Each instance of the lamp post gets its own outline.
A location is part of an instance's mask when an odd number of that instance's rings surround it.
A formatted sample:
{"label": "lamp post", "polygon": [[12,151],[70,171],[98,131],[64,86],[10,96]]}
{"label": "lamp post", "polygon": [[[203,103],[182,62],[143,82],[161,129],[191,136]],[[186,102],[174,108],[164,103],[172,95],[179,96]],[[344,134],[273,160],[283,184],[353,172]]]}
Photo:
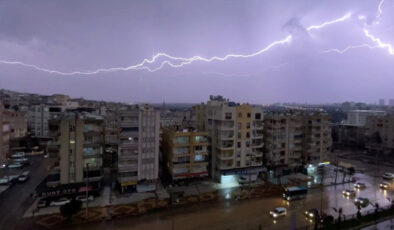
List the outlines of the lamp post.
{"label": "lamp post", "polygon": [[88,188],[89,184],[89,180],[88,176],[90,175],[88,175],[89,169],[89,163],[86,163],[86,219],[88,219],[88,202],[89,190]]}

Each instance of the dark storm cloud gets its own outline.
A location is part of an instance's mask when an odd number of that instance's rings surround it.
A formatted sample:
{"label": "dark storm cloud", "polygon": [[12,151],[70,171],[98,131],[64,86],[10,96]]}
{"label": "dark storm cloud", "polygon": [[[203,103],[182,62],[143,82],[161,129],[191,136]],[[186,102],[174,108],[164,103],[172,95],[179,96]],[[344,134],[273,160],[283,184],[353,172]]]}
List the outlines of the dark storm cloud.
{"label": "dark storm cloud", "polygon": [[[164,52],[175,56],[190,57],[197,55],[205,57],[224,56],[231,53],[248,54],[259,51],[275,40],[283,39],[290,33],[293,37],[291,43],[276,47],[261,55],[252,58],[242,59],[231,58],[225,62],[215,61],[208,63],[197,61],[190,65],[175,69],[167,67],[154,73],[143,71],[114,72],[88,76],[61,76],[38,71],[30,68],[0,64],[0,87],[39,93],[62,93],[100,99],[128,101],[189,101],[198,102],[206,99],[207,95],[221,93],[236,100],[255,102],[294,101],[306,102],[356,100],[372,101],[382,97],[394,97],[391,90],[394,58],[381,49],[370,50],[366,48],[353,50],[342,55],[335,53],[322,53],[323,50],[334,48],[342,49],[349,45],[358,45],[371,42],[363,36],[362,28],[366,24],[369,29],[387,42],[394,43],[392,30],[394,22],[392,1],[386,0],[382,7],[384,11],[376,26],[378,1],[364,0],[347,0],[315,1],[305,0],[289,1],[247,0],[186,1],[182,0],[164,1],[155,0],[139,1],[112,1],[84,0],[52,1],[4,0],[0,2],[0,60],[17,61],[66,72],[78,70],[84,71],[104,68],[134,65],[159,52]],[[306,31],[307,27],[343,16],[347,12],[354,13],[349,21],[328,26],[322,30]],[[359,19],[360,14],[365,16],[365,22]]]}

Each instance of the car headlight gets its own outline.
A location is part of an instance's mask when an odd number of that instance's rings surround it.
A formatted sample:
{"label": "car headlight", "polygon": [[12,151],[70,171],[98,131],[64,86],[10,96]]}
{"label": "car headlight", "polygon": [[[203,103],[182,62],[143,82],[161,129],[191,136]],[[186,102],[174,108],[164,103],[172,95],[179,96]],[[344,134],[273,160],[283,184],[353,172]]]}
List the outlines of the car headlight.
{"label": "car headlight", "polygon": [[355,199],[355,202],[358,202],[358,199]]}
{"label": "car headlight", "polygon": [[273,217],[277,217],[278,215],[275,213],[273,213]]}
{"label": "car headlight", "polygon": [[308,211],[305,211],[305,214],[308,215]]}
{"label": "car headlight", "polygon": [[315,215],[312,213],[310,213],[309,216],[312,217]]}

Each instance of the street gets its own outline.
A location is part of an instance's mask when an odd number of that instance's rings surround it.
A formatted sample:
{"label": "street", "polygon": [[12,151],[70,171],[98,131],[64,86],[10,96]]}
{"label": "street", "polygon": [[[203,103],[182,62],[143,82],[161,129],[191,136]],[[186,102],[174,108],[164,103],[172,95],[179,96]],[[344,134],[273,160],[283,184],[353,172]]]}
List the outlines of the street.
{"label": "street", "polygon": [[[225,230],[230,229],[258,229],[259,225],[263,229],[292,229],[304,227],[309,225],[313,227],[313,223],[305,218],[304,211],[313,208],[320,209],[321,199],[321,192],[320,188],[310,189],[307,199],[288,202],[283,200],[280,193],[277,197],[271,198],[266,198],[241,201],[229,200],[221,202],[200,204],[194,205],[190,207],[181,208],[149,214],[139,217],[122,219],[98,223],[90,223],[86,225],[77,226],[73,226],[72,229],[111,229],[115,230],[130,229],[140,230],[145,229],[221,229]],[[353,189],[353,183],[340,184],[342,185],[324,187],[323,192],[323,205],[322,209],[336,218],[339,215],[335,213],[334,208],[342,208],[344,216],[356,215],[357,209],[354,203],[354,198],[347,198],[342,196],[342,190],[347,189]],[[377,185],[383,180],[369,175],[356,173],[354,176],[360,181],[365,182],[367,187],[356,192],[356,197],[365,197],[369,199],[371,203],[378,203],[381,207],[390,204],[386,197],[393,197],[393,190],[387,191],[380,190]],[[267,214],[270,210],[277,207],[286,207],[288,211],[287,216],[274,220]],[[361,210],[365,212],[373,209],[372,204]]]}
{"label": "street", "polygon": [[[16,183],[5,191],[0,194],[0,229],[13,229],[17,230],[22,229],[26,229],[26,223],[22,218],[26,209],[32,204],[34,200],[30,196],[34,191],[36,187],[48,174],[48,168],[50,164],[51,160],[43,158],[43,156],[31,156],[33,157],[28,157],[31,165],[21,169],[13,170],[9,173],[17,175],[25,171],[30,171],[30,179],[23,183]],[[3,170],[3,176],[5,173]]]}

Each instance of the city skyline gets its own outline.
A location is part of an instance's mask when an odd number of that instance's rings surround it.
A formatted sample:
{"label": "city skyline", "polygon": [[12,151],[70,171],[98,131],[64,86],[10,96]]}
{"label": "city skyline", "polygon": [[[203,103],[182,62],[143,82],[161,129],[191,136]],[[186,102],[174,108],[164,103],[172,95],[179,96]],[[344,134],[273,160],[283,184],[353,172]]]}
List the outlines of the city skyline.
{"label": "city skyline", "polygon": [[[65,3],[9,1],[3,2],[0,47],[3,51],[0,57],[1,88],[45,94],[62,93],[75,97],[114,101],[179,102],[202,102],[211,94],[222,94],[236,101],[248,101],[252,103],[268,103],[289,101],[313,103],[319,102],[358,101],[374,102],[381,98],[391,98],[390,82],[392,53],[389,36],[391,28],[393,1],[341,1],[313,3],[306,1],[291,3],[280,2],[252,1],[247,3],[222,1],[204,4],[193,2],[170,2],[166,3],[146,2],[120,2],[116,4],[69,1]],[[55,70],[66,73],[77,71],[93,71],[101,68],[124,67],[136,65],[145,59],[151,59],[159,53],[184,58],[199,56],[205,58],[220,57],[209,62],[198,58],[180,68],[173,68],[167,64],[159,71],[153,73],[143,70],[105,72],[92,75],[79,75],[65,76],[5,62],[20,62],[49,70]],[[158,62],[150,64],[148,68],[156,68],[166,61],[178,66],[183,63],[164,56],[157,57]],[[223,62],[219,59],[233,54]],[[235,55],[251,55],[246,58]]]}

